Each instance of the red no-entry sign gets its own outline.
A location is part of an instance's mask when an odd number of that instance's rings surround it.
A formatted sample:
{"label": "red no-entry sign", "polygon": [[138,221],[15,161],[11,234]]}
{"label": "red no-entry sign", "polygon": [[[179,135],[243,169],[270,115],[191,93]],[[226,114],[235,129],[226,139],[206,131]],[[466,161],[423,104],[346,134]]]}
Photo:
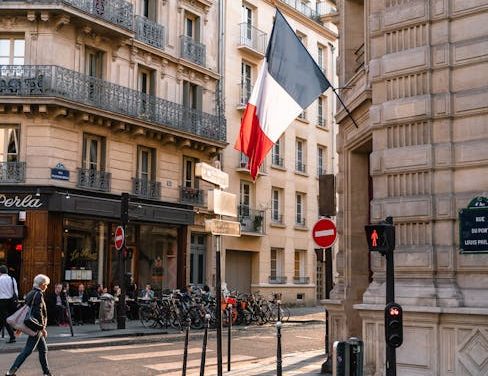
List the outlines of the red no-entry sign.
{"label": "red no-entry sign", "polygon": [[117,226],[114,237],[114,244],[117,251],[121,250],[124,244],[125,239],[125,235],[124,230],[122,226]]}
{"label": "red no-entry sign", "polygon": [[323,248],[329,248],[335,243],[337,235],[337,231],[335,223],[331,219],[323,218],[316,222],[313,228],[312,232],[312,236],[314,240],[317,245]]}

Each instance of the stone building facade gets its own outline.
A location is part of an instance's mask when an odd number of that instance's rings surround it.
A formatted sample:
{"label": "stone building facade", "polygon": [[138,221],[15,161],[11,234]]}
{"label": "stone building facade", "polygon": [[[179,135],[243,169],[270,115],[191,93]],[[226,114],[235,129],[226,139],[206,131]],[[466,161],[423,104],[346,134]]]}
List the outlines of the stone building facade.
{"label": "stone building facade", "polygon": [[376,223],[392,215],[396,228],[395,269],[396,301],[404,307],[404,343],[397,351],[398,375],[483,375],[488,373],[488,302],[486,288],[488,273],[488,255],[484,253],[461,253],[459,212],[475,198],[488,196],[488,44],[488,2],[484,0],[463,1],[453,0],[340,0],[335,18],[339,31],[339,48],[338,71],[342,97],[360,127],[355,127],[342,108],[338,108],[339,133],[338,138],[339,167],[337,186],[339,201],[338,224],[340,235],[339,247],[335,258],[337,273],[331,300],[324,301],[331,313],[332,339],[341,340],[355,334],[365,340],[365,375],[384,375],[384,351],[385,260],[379,255],[368,253],[363,226],[369,222]]}

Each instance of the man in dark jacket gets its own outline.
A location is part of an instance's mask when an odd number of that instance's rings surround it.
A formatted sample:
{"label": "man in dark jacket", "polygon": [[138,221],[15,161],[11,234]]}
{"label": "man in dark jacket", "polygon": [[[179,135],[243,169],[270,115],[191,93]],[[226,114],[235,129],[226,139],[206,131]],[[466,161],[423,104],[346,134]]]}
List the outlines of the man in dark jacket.
{"label": "man in dark jacket", "polygon": [[18,293],[17,284],[14,278],[8,275],[8,269],[5,265],[1,265],[0,268],[0,331],[5,326],[10,337],[9,341],[6,343],[12,343],[16,342],[14,333],[11,327],[6,322],[7,317],[14,313],[16,309]]}
{"label": "man in dark jacket", "polygon": [[46,324],[47,326],[47,310],[44,298],[44,293],[51,280],[46,275],[40,274],[34,278],[33,289],[26,295],[25,304],[29,306],[32,320],[36,325],[37,333],[33,336],[29,336],[23,349],[17,357],[7,373],[6,376],[15,375],[15,373],[37,346],[39,354],[39,359],[44,376],[52,376],[47,361],[47,346],[45,338],[47,337]]}

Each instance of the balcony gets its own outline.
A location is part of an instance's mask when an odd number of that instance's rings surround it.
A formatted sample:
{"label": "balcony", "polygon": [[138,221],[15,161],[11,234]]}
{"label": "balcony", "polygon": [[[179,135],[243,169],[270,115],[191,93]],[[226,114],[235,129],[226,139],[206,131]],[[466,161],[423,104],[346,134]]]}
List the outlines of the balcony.
{"label": "balcony", "polygon": [[165,45],[165,37],[164,26],[160,25],[157,23],[145,17],[136,15],[135,18],[135,39],[154,47],[163,50]]}
{"label": "balcony", "polygon": [[293,283],[296,284],[309,284],[310,282],[310,277],[296,277],[296,275],[293,279]]}
{"label": "balcony", "polygon": [[[239,163],[237,167],[237,171],[242,172],[250,173],[250,171],[248,167],[248,158],[245,154],[241,153],[240,154],[240,159]],[[263,161],[258,170],[258,174],[266,174],[266,168],[265,161]]]}
{"label": "balcony", "polygon": [[181,187],[180,192],[180,202],[182,203],[203,207],[203,206],[205,202],[205,191],[197,188],[189,187]]}
{"label": "balcony", "polygon": [[133,186],[132,193],[137,196],[143,198],[155,200],[159,200],[161,197],[161,183],[156,181],[138,178],[132,178],[132,184]]}
{"label": "balcony", "polygon": [[321,116],[318,116],[317,121],[317,127],[322,128],[326,128],[326,118]]}
{"label": "balcony", "polygon": [[302,162],[300,161],[296,161],[295,167],[295,171],[301,173],[305,174],[306,172],[306,165]]}
{"label": "balcony", "polygon": [[268,279],[268,283],[271,284],[286,284],[287,282],[287,277],[285,276],[269,276]]}
{"label": "balcony", "polygon": [[48,65],[44,66],[0,65],[0,96],[17,97],[56,97],[71,102],[66,104],[78,109],[81,104],[134,118],[143,121],[166,128],[170,128],[189,133],[205,138],[222,142],[226,140],[226,125],[225,118],[198,111],[170,101],[150,95],[61,67]]}
{"label": "balcony", "polygon": [[238,220],[241,224],[241,232],[249,233],[253,233],[261,235],[264,235],[265,223],[265,212],[261,210],[253,210],[246,206],[238,206]]}
{"label": "balcony", "polygon": [[25,183],[25,178],[26,162],[0,162],[0,184],[9,183]]}
{"label": "balcony", "polygon": [[274,167],[284,168],[284,158],[277,154],[272,154],[271,161],[271,165]]}
{"label": "balcony", "polygon": [[283,215],[279,214],[273,214],[272,212],[271,219],[271,224],[276,225],[284,225],[283,219]]}
{"label": "balcony", "polygon": [[180,57],[184,59],[188,60],[205,68],[206,58],[206,47],[204,44],[197,42],[190,37],[185,35],[180,36],[181,44]]}
{"label": "balcony", "polygon": [[262,58],[265,54],[266,50],[267,38],[267,34],[246,22],[239,24],[240,30],[240,38],[238,46],[239,49],[249,52],[259,58]]}
{"label": "balcony", "polygon": [[325,2],[321,2],[316,4],[316,10],[317,16],[321,21],[326,22],[332,22],[333,18],[337,15],[337,8]]}
{"label": "balcony", "polygon": [[307,17],[316,21],[317,21],[318,17],[316,10],[312,9],[311,7],[307,5],[301,0],[281,0],[281,2],[285,3],[290,6],[294,8],[299,12],[306,16]]}
{"label": "balcony", "polygon": [[252,93],[252,86],[250,83],[242,82],[243,83],[239,83],[239,100],[237,106],[238,109],[243,109],[246,107],[250,97]]}
{"label": "balcony", "polygon": [[97,170],[89,169],[78,168],[78,176],[77,187],[82,188],[99,191],[106,192],[110,192],[111,180],[111,173],[106,172]]}

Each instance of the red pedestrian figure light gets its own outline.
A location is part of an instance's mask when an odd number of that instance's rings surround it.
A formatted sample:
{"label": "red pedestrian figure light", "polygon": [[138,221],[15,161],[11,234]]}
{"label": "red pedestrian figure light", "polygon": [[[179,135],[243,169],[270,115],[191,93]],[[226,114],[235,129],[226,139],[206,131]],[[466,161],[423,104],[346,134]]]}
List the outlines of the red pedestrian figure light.
{"label": "red pedestrian figure light", "polygon": [[377,244],[378,234],[376,230],[377,229],[374,229],[371,235],[372,247],[377,247]]}

